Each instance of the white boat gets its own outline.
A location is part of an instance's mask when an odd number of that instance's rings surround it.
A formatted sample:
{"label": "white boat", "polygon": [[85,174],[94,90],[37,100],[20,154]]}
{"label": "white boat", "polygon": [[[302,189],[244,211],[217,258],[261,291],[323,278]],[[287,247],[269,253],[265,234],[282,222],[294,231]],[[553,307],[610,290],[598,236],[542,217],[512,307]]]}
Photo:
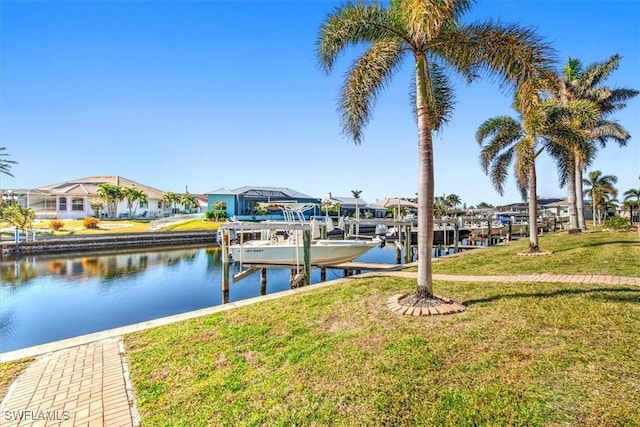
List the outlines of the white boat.
{"label": "white boat", "polygon": [[[295,203],[272,203],[267,206],[271,208],[277,207],[283,210],[285,222],[269,222],[270,229],[264,233],[266,239],[243,242],[236,241],[228,246],[230,256],[233,261],[248,264],[263,264],[302,265],[304,261],[304,248],[301,227],[292,230],[292,225],[311,225],[312,238],[319,234],[318,226],[305,220],[303,213],[314,206]],[[311,239],[310,244],[310,265],[330,265],[350,261],[362,255],[380,244],[378,239],[366,240]],[[281,233],[276,232],[274,225],[281,226]],[[331,228],[332,224],[327,223],[327,229]],[[260,225],[255,226],[259,229]]]}
{"label": "white boat", "polygon": [[[233,261],[249,264],[277,264],[292,265],[304,263],[304,256],[303,245],[287,241],[277,242],[266,240],[255,240],[240,244],[231,245],[229,249]],[[373,240],[366,241],[362,240],[311,240],[310,245],[310,264],[315,265],[331,265],[351,261],[365,253],[374,247],[378,246],[378,242]]]}

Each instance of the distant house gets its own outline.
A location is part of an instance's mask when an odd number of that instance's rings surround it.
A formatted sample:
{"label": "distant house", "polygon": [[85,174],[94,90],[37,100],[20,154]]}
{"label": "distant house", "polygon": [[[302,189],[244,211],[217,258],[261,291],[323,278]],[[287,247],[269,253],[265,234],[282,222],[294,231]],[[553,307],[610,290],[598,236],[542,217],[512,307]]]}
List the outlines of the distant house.
{"label": "distant house", "polygon": [[400,212],[404,211],[409,215],[416,215],[418,208],[418,204],[407,200],[396,198],[387,198],[389,199],[378,200],[374,204],[382,207],[386,209],[397,209],[398,205],[400,208]]}
{"label": "distant house", "polygon": [[339,216],[355,217],[356,208],[360,212],[358,216],[362,219],[367,217],[380,218],[384,218],[386,214],[386,208],[375,204],[370,204],[365,200],[361,198],[334,196],[329,192],[327,196],[323,201],[323,203],[330,202],[339,206]]}
{"label": "distant house", "polygon": [[[538,216],[549,217],[555,216],[556,217],[567,218],[569,215],[569,206],[567,198],[537,198]],[[528,203],[520,202],[502,206],[498,206],[497,211],[500,212],[509,212],[521,214],[528,214]],[[589,202],[585,201],[584,204],[584,209],[585,219],[591,219],[592,215],[590,209],[588,208]]]}
{"label": "distant house", "polygon": [[[170,215],[173,210],[185,209],[179,203],[174,206],[162,200],[165,192],[156,188],[148,186],[120,176],[93,176],[30,189],[18,189],[13,192],[18,195],[18,202],[23,206],[28,207],[34,210],[37,218],[62,219],[82,219],[88,216],[93,216],[97,214],[91,206],[91,201],[100,199],[98,193],[99,185],[105,183],[118,186],[135,188],[144,192],[147,196],[147,202],[136,202],[132,208],[131,215],[148,218],[166,216]],[[129,216],[129,207],[124,199],[117,204],[116,217]],[[104,216],[105,212],[103,208],[100,216]]]}
{"label": "distant house", "polygon": [[305,213],[307,217],[320,214],[318,206],[319,199],[313,197],[285,187],[272,187],[244,186],[236,189],[221,188],[206,193],[207,199],[208,210],[215,210],[217,206],[220,210],[225,211],[229,218],[234,217],[239,220],[266,219],[282,219],[282,213],[278,210],[274,210],[265,215],[261,214],[260,204],[265,203],[287,202],[292,203],[306,203],[312,205],[313,209]]}

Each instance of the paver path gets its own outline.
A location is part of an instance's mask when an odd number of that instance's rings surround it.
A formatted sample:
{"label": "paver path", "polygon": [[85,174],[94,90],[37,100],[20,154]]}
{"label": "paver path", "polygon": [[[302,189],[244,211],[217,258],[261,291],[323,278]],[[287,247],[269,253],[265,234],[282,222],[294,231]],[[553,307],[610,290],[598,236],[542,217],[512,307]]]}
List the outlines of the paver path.
{"label": "paver path", "polygon": [[[539,283],[568,283],[591,284],[635,285],[640,285],[640,277],[600,275],[596,274],[580,275],[540,274],[507,275],[491,276],[467,275],[433,274],[433,280],[450,281],[479,282],[489,282],[522,283],[530,282]],[[417,278],[417,272],[408,272],[400,271],[398,272],[384,272],[374,273],[377,275],[389,275],[410,278]]]}
{"label": "paver path", "polygon": [[[14,385],[0,407],[0,423],[3,427],[19,426],[137,426],[138,418],[131,390],[128,386],[128,374],[120,338],[112,338],[61,350],[42,356],[29,366]],[[564,275],[548,274],[485,276],[434,274],[433,279],[445,281],[498,282],[512,283],[517,282],[560,282],[589,284],[640,285],[640,277],[627,277],[600,275]],[[397,276],[415,279],[417,272],[371,272],[365,275]],[[274,293],[268,298],[275,298]]]}
{"label": "paver path", "polygon": [[10,391],[0,413],[0,423],[3,427],[18,426],[133,426],[125,379],[125,372],[118,339],[108,339],[54,352],[41,357],[29,366]]}

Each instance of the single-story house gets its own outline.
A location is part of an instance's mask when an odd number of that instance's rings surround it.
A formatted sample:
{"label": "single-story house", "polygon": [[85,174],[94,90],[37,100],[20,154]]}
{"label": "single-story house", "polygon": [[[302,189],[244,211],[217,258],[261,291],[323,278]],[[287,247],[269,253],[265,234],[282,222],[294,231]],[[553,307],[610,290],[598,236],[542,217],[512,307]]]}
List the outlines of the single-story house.
{"label": "single-story house", "polygon": [[376,204],[370,204],[365,200],[361,198],[347,197],[333,196],[332,193],[328,193],[327,197],[321,202],[325,205],[333,204],[339,206],[339,216],[355,217],[356,210],[359,210],[359,218],[363,219],[367,217],[380,218],[384,218],[386,214],[386,208]]}
{"label": "single-story house", "polygon": [[313,197],[285,187],[276,187],[244,186],[236,189],[221,188],[206,193],[207,199],[208,210],[220,210],[225,212],[228,218],[234,218],[238,220],[250,220],[283,219],[282,211],[276,210],[269,210],[266,214],[262,212],[261,204],[265,204],[282,202],[293,203],[303,203],[312,205],[313,209],[304,213],[307,218],[320,214],[318,206],[319,199]]}
{"label": "single-story house", "polygon": [[[569,206],[567,198],[538,198],[537,201],[538,211],[538,215],[544,217],[556,217],[567,218],[569,215]],[[524,215],[528,214],[528,204],[524,202],[521,202],[497,207],[497,212],[509,212]],[[589,209],[589,202],[585,200],[584,203],[584,209],[585,219],[592,219],[591,209]]]}
{"label": "single-story house", "polygon": [[396,198],[388,198],[386,199],[375,201],[375,205],[385,208],[385,210],[390,209],[397,211],[399,206],[401,214],[403,212],[407,215],[416,215],[418,210],[418,204],[414,202],[407,200]]}
{"label": "single-story house", "polygon": [[[12,191],[18,196],[18,203],[35,211],[37,219],[82,219],[88,216],[106,216],[106,205],[98,194],[99,185],[105,183],[117,186],[134,188],[145,193],[147,197],[147,201],[135,201],[130,208],[127,201],[123,200],[117,203],[114,216],[121,217],[131,216],[149,218],[168,216],[172,213],[184,210],[184,206],[180,203],[172,203],[162,200],[166,192],[120,176],[92,176],[30,189],[17,189]],[[94,201],[102,201],[103,208],[98,212],[91,206]],[[195,210],[199,210],[196,206]]]}

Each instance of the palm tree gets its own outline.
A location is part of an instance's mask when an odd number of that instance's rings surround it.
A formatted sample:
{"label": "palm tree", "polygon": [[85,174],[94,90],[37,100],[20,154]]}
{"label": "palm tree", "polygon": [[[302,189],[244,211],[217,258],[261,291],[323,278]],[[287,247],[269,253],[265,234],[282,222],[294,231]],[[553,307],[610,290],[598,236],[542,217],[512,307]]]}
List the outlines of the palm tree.
{"label": "palm tree", "polygon": [[359,219],[359,208],[358,204],[359,198],[362,192],[362,190],[351,190],[352,195],[355,199],[355,218],[357,222]]}
{"label": "palm tree", "polygon": [[583,137],[569,141],[563,141],[565,153],[558,158],[561,175],[561,183],[567,183],[569,204],[570,232],[575,232],[586,228],[583,209],[583,171],[593,160],[597,153],[597,143],[604,148],[609,138],[624,147],[631,136],[619,123],[607,119],[610,115],[626,106],[626,101],[638,95],[639,92],[633,89],[623,88],[610,89],[602,84],[612,72],[618,68],[621,57],[615,53],[607,61],[600,63],[593,63],[584,70],[580,61],[571,57],[563,70],[563,74],[551,80],[551,93],[554,99],[561,105],[566,105],[573,100],[582,100],[592,102],[598,109],[601,115],[597,121],[589,123],[575,123],[583,132]]}
{"label": "palm tree", "polygon": [[181,202],[181,197],[179,194],[172,192],[168,192],[163,194],[162,200],[164,204],[167,204],[172,207],[172,211],[171,214],[175,214],[176,212],[176,204]]}
{"label": "palm tree", "polygon": [[616,196],[617,192],[614,186],[618,179],[613,175],[603,175],[600,170],[590,171],[588,179],[583,179],[583,184],[586,185],[591,197],[592,203],[593,225],[596,226],[599,218],[596,214],[597,208],[604,204],[604,201],[611,195]]}
{"label": "palm tree", "polygon": [[198,200],[193,194],[187,193],[181,196],[180,197],[180,202],[184,205],[185,209],[189,211],[190,212],[192,208],[196,208],[198,205]]}
{"label": "palm tree", "polygon": [[506,180],[509,166],[513,163],[517,183],[524,200],[528,200],[529,222],[532,232],[529,233],[529,252],[534,253],[539,251],[539,242],[536,230],[537,218],[537,181],[535,160],[540,151],[537,147],[540,133],[526,129],[527,125],[507,116],[500,116],[489,119],[482,123],[476,133],[476,140],[482,147],[480,158],[481,165],[485,173],[490,176],[493,185],[500,195],[504,194],[504,184]]}
{"label": "palm tree", "polygon": [[624,199],[624,204],[629,208],[630,212],[630,223],[633,223],[633,215],[634,209],[640,209],[640,188],[636,189],[629,189],[623,193]]}
{"label": "palm tree", "polygon": [[[140,202],[146,202],[148,198],[147,194],[142,190],[137,189],[134,187],[123,187],[122,192],[123,199],[127,201],[127,205],[129,212],[129,217],[132,217],[135,213]],[[135,202],[135,208],[133,207]]]}
{"label": "palm tree", "polygon": [[461,18],[471,7],[472,2],[468,0],[393,0],[386,6],[356,2],[347,3],[331,12],[321,26],[318,47],[319,61],[327,73],[333,69],[336,59],[347,47],[366,44],[368,48],[355,62],[346,77],[338,107],[342,115],[342,130],[359,145],[363,139],[363,129],[370,119],[372,108],[380,91],[388,84],[406,56],[412,57],[415,68],[415,113],[417,118],[419,174],[418,185],[418,275],[416,295],[418,300],[433,299],[431,250],[433,243],[434,178],[433,135],[450,116],[453,106],[452,88],[444,68],[459,73],[469,81],[483,72],[497,74],[505,85],[516,83],[516,97],[527,100],[530,92],[539,89],[536,85],[539,73],[551,65],[551,50],[532,30],[513,25],[503,25],[490,22],[467,24],[461,23]]}
{"label": "palm tree", "polygon": [[123,200],[124,197],[123,192],[123,188],[120,186],[114,185],[107,183],[103,183],[98,185],[97,194],[104,199],[107,207],[107,215],[112,218],[116,217],[117,213],[117,206],[119,202]]}
{"label": "palm tree", "polygon": [[450,194],[446,196],[445,200],[448,207],[455,210],[457,206],[461,204],[461,197],[455,194]]}

